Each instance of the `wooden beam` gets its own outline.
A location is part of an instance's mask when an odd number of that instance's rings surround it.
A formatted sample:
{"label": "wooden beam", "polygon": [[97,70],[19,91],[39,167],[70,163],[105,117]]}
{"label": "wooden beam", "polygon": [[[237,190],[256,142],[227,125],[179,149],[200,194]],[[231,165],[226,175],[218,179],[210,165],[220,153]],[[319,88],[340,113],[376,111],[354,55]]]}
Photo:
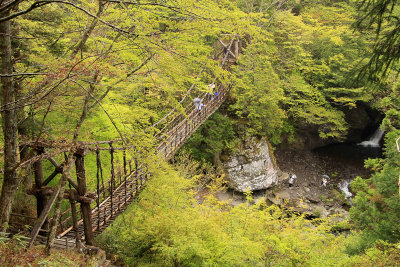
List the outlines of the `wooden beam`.
{"label": "wooden beam", "polygon": [[224,47],[225,48],[227,48],[228,44],[227,46],[225,43],[224,44],[220,38],[219,41]]}
{"label": "wooden beam", "polygon": [[31,239],[28,245],[28,248],[30,248],[33,244],[40,230],[40,229],[46,220],[49,213],[60,191],[60,189],[58,186],[56,189],[51,196],[51,197],[47,202],[38,219],[38,221],[35,225],[31,233],[30,237]]}
{"label": "wooden beam", "polygon": [[[56,175],[62,173],[63,171],[63,167],[61,166],[57,167],[56,168],[54,171],[43,183],[44,186],[48,184]],[[66,177],[67,181],[77,190],[78,190],[78,186],[70,177]]]}
{"label": "wooden beam", "polygon": [[46,177],[46,180],[41,184],[44,186],[48,185],[48,183],[52,181],[52,180],[56,175],[60,173],[57,169],[55,170],[54,170],[52,174],[51,173],[47,179]]}
{"label": "wooden beam", "polygon": [[61,165],[57,163],[57,162],[53,157],[50,157],[46,159],[52,163],[54,167],[59,168]]}
{"label": "wooden beam", "polygon": [[67,177],[67,180],[70,184],[71,185],[77,190],[78,190],[78,186],[71,178]]}
{"label": "wooden beam", "polygon": [[[43,183],[43,185],[47,185],[56,175],[63,172],[63,167],[64,163],[62,164],[58,164],[56,160],[52,157],[51,157],[47,159],[55,166],[55,170],[54,171]],[[68,182],[76,189],[78,190],[78,186],[71,178],[67,177],[66,177]]]}
{"label": "wooden beam", "polygon": [[76,204],[75,202],[70,200],[71,208],[72,217],[73,223],[73,229],[75,230],[76,248],[80,249],[80,236],[78,222],[77,217]]}
{"label": "wooden beam", "polygon": [[[68,199],[80,202],[86,203],[90,203],[96,198],[95,194],[88,193],[84,196],[79,195],[78,191],[74,189],[65,189],[63,197],[66,199]],[[46,186],[48,187],[43,187],[40,189],[36,189],[36,188],[28,190],[26,194],[35,195],[48,196],[52,195],[55,189],[56,188],[52,187]]]}
{"label": "wooden beam", "polygon": [[235,59],[238,60],[239,54],[239,40],[237,40],[234,42],[235,46]]}

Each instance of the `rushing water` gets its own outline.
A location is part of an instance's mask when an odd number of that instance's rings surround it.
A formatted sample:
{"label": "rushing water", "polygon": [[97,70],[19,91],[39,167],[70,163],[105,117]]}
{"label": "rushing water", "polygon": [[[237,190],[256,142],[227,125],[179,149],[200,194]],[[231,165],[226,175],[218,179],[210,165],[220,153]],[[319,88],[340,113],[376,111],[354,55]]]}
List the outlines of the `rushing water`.
{"label": "rushing water", "polygon": [[339,181],[338,186],[342,191],[345,195],[346,198],[349,198],[353,196],[353,195],[349,190],[349,185],[351,181],[349,180],[344,180],[340,182]]}
{"label": "rushing water", "polygon": [[384,134],[384,130],[383,132],[379,127],[369,139],[359,143],[357,144],[364,147],[380,147],[380,142]]}
{"label": "rushing water", "polygon": [[343,180],[338,183],[338,185],[339,189],[344,193],[346,198],[349,202],[352,207],[353,202],[352,204],[351,197],[354,195],[350,192],[349,187],[351,180]]}

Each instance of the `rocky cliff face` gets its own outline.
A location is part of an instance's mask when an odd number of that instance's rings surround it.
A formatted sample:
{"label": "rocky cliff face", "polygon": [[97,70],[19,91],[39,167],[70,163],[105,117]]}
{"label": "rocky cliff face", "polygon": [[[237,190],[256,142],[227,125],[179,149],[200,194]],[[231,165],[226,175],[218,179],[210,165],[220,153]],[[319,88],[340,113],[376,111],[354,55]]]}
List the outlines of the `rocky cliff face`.
{"label": "rocky cliff face", "polygon": [[267,140],[263,138],[264,139],[259,140],[255,138],[250,138],[242,143],[242,147],[225,161],[221,163],[225,170],[227,178],[228,186],[237,191],[244,192],[248,189],[252,191],[270,188],[278,182],[278,171],[270,154]]}

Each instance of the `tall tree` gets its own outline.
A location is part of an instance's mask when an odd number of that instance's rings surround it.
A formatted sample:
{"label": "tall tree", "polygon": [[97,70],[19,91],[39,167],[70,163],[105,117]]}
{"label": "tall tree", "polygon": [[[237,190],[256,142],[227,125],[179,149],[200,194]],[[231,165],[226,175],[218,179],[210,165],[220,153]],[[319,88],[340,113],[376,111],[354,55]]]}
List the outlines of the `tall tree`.
{"label": "tall tree", "polygon": [[[4,139],[4,177],[0,199],[0,231],[4,232],[7,228],[11,209],[13,201],[14,194],[18,187],[19,183],[19,179],[16,168],[18,160],[17,149],[17,112],[15,108],[16,91],[13,82],[13,67],[11,41],[11,20],[7,20],[0,23],[0,46],[1,68],[1,105],[2,127]],[[0,18],[10,16],[10,7],[0,12]],[[4,7],[0,6],[0,10]]]}

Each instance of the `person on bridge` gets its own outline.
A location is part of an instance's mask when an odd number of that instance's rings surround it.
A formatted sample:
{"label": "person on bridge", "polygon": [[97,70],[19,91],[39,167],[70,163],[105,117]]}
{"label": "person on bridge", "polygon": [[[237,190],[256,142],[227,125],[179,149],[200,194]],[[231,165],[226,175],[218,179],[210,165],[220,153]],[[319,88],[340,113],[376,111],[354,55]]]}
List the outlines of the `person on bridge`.
{"label": "person on bridge", "polygon": [[214,82],[210,84],[207,86],[207,89],[208,101],[211,101],[213,96],[213,92],[215,88],[215,86]]}
{"label": "person on bridge", "polygon": [[201,110],[204,106],[204,104],[200,102],[198,109],[199,113]]}
{"label": "person on bridge", "polygon": [[199,110],[200,102],[201,104],[201,99],[196,97],[196,98],[193,99],[193,101],[195,105],[195,109],[198,110]]}

